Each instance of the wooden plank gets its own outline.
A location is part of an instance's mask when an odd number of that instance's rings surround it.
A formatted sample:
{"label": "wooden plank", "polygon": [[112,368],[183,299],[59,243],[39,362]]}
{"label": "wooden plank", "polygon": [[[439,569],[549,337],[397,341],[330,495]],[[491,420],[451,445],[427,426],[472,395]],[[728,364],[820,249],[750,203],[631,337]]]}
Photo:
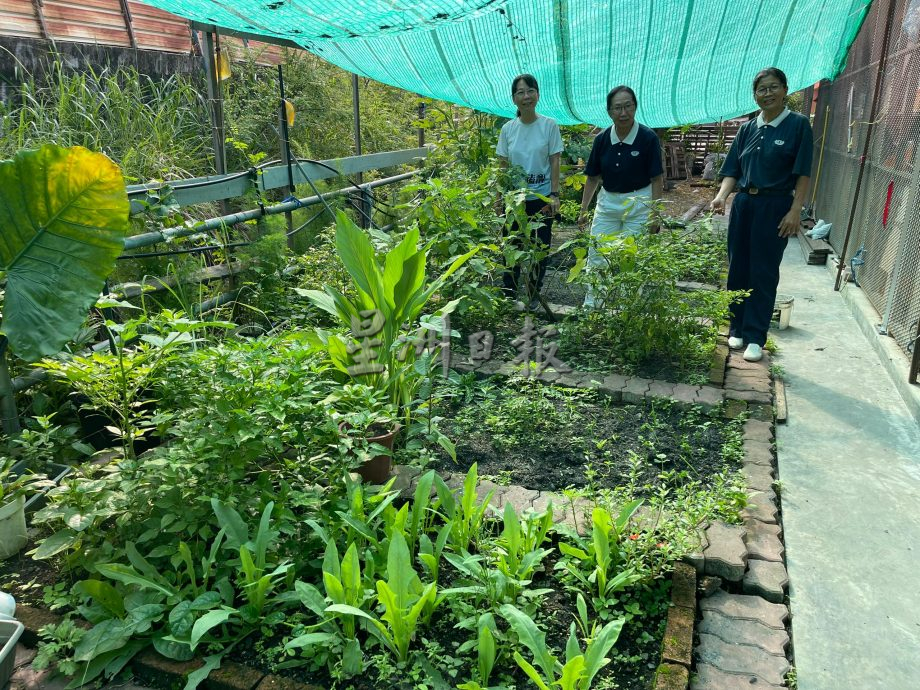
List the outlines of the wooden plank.
{"label": "wooden plank", "polygon": [[127,283],[115,286],[111,289],[111,293],[120,299],[131,299],[146,293],[162,291],[177,285],[180,281],[184,284],[226,279],[247,269],[251,262],[244,262],[236,261],[231,264],[219,264],[179,277],[172,275],[164,278],[158,277],[148,277],[139,283]]}
{"label": "wooden plank", "polygon": [[778,377],[774,379],[775,407],[776,423],[785,424],[788,418],[788,411],[787,407],[784,380]]}

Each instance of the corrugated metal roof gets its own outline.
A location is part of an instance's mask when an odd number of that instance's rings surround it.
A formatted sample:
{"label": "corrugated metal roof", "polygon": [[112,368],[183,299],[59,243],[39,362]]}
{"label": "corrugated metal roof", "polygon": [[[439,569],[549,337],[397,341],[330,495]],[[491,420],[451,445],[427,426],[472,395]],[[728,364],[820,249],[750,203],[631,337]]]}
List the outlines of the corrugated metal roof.
{"label": "corrugated metal roof", "polygon": [[32,38],[42,38],[41,28],[35,12],[33,0],[5,0],[3,6],[0,10],[0,35],[11,35]]}
{"label": "corrugated metal roof", "polygon": [[[39,4],[33,0],[3,0],[0,4],[0,35],[34,39],[47,38],[54,41],[80,42],[119,47],[131,47],[131,38],[121,0],[43,0]],[[193,51],[190,28],[186,19],[154,7],[132,0],[126,1],[131,26],[138,49],[188,54]],[[278,64],[281,59],[281,47],[251,41],[248,46],[259,51],[258,62],[262,64]],[[222,44],[231,48],[231,54],[238,54],[243,41],[229,37],[222,37]]]}

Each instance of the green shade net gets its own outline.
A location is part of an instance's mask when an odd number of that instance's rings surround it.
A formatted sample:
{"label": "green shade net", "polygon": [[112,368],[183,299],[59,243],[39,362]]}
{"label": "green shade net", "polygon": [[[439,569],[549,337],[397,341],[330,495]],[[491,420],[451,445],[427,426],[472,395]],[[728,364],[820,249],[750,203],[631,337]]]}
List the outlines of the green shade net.
{"label": "green shade net", "polygon": [[754,75],[765,66],[779,66],[788,75],[790,91],[801,89],[823,78],[834,78],[844,67],[847,51],[869,9],[870,0],[523,0],[143,0],[148,4],[193,20],[252,35],[290,40],[348,71],[427,96],[511,118],[516,113],[510,96],[512,78],[523,71],[536,75],[540,85],[539,112],[564,124],[587,123],[605,126],[610,122],[605,106],[606,91],[619,83],[634,87],[639,99],[638,120],[653,127],[716,121],[756,110],[750,87]]}

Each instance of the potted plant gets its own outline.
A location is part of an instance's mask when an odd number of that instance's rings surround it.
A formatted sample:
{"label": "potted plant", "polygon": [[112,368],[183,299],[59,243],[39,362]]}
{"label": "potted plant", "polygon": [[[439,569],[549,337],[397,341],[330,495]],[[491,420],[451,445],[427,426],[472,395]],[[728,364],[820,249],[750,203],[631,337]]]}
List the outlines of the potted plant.
{"label": "potted plant", "polygon": [[[409,428],[421,385],[430,374],[434,358],[430,347],[418,347],[420,328],[433,327],[457,306],[457,299],[441,307],[436,318],[418,326],[423,310],[430,299],[467,260],[477,253],[478,247],[455,259],[445,272],[427,284],[425,275],[428,246],[419,246],[419,230],[411,228],[397,245],[385,253],[377,253],[367,234],[353,223],[343,212],[339,211],[336,220],[336,250],[352,281],[353,299],[328,286],[323,290],[296,290],[319,308],[333,315],[343,327],[343,332],[331,333],[318,329],[315,335],[319,346],[325,349],[342,383],[357,382],[378,392],[388,404],[387,414],[396,416],[390,424],[402,423]],[[451,453],[452,445],[445,436],[435,434],[435,439]]]}
{"label": "potted plant", "polygon": [[0,560],[7,558],[19,552],[28,542],[25,518],[26,497],[34,491],[52,485],[44,476],[35,474],[17,474],[13,472],[14,461],[10,458],[0,456]]}
{"label": "potted plant", "polygon": [[402,426],[396,419],[396,410],[384,397],[381,391],[365,384],[357,383],[346,383],[335,390],[321,402],[333,411],[343,441],[342,446],[346,455],[359,461],[355,471],[367,482],[377,484],[386,483],[392,470],[392,454],[395,438]]}

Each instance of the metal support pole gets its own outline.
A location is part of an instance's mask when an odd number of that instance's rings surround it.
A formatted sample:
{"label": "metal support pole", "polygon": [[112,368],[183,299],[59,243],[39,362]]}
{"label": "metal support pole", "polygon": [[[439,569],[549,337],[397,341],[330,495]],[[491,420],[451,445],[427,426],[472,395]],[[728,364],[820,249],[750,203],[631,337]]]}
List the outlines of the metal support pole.
{"label": "metal support pole", "polygon": [[888,288],[888,295],[882,321],[878,328],[879,334],[888,335],[890,319],[899,285],[908,243],[910,238],[909,223],[910,216],[914,213],[920,200],[920,155],[915,147],[914,156],[913,171],[903,227],[893,269]]}
{"label": "metal support pole", "polygon": [[846,254],[854,220],[864,173],[866,161],[877,115],[889,46],[892,22],[896,4],[895,0],[889,0],[888,12],[877,73],[875,86],[860,164],[854,197],[850,210],[847,227],[842,248],[839,257],[834,289],[839,292],[841,286],[842,272],[847,260]]}
{"label": "metal support pole", "polygon": [[918,383],[918,374],[920,374],[920,320],[918,320],[917,329],[912,342],[913,346],[913,350],[912,357],[908,379],[909,383],[916,384]]}
{"label": "metal support pole", "polygon": [[[359,78],[357,74],[352,74],[353,118],[355,149],[357,157],[362,155],[360,105]],[[358,197],[358,202],[362,211],[359,215],[359,223],[362,228],[366,228],[370,225],[369,221],[371,209],[368,200],[368,192],[362,188]],[[356,180],[359,185],[363,184],[363,174],[359,172],[356,176]]]}
{"label": "metal support pole", "polygon": [[[283,68],[280,63],[278,67],[279,103],[279,129],[281,149],[281,158],[282,164],[287,166],[288,183],[286,193],[289,197],[295,195],[295,186],[293,181],[292,162],[290,146],[289,131],[286,109],[286,103],[283,73]],[[294,242],[293,229],[293,219],[292,212],[288,211],[285,214],[288,246],[293,249]]]}
{"label": "metal support pole", "polygon": [[219,49],[219,38],[215,38],[216,34],[205,32],[205,61],[209,108],[211,117],[212,135],[215,163],[215,169],[218,174],[226,174],[226,158],[221,88],[218,77],[218,71],[216,61],[216,54]]}
{"label": "metal support pole", "polygon": [[[426,105],[424,101],[420,101],[418,107],[418,118],[420,121],[425,119],[426,114]],[[419,126],[418,133],[418,145],[420,148],[425,146],[425,129]]]}

